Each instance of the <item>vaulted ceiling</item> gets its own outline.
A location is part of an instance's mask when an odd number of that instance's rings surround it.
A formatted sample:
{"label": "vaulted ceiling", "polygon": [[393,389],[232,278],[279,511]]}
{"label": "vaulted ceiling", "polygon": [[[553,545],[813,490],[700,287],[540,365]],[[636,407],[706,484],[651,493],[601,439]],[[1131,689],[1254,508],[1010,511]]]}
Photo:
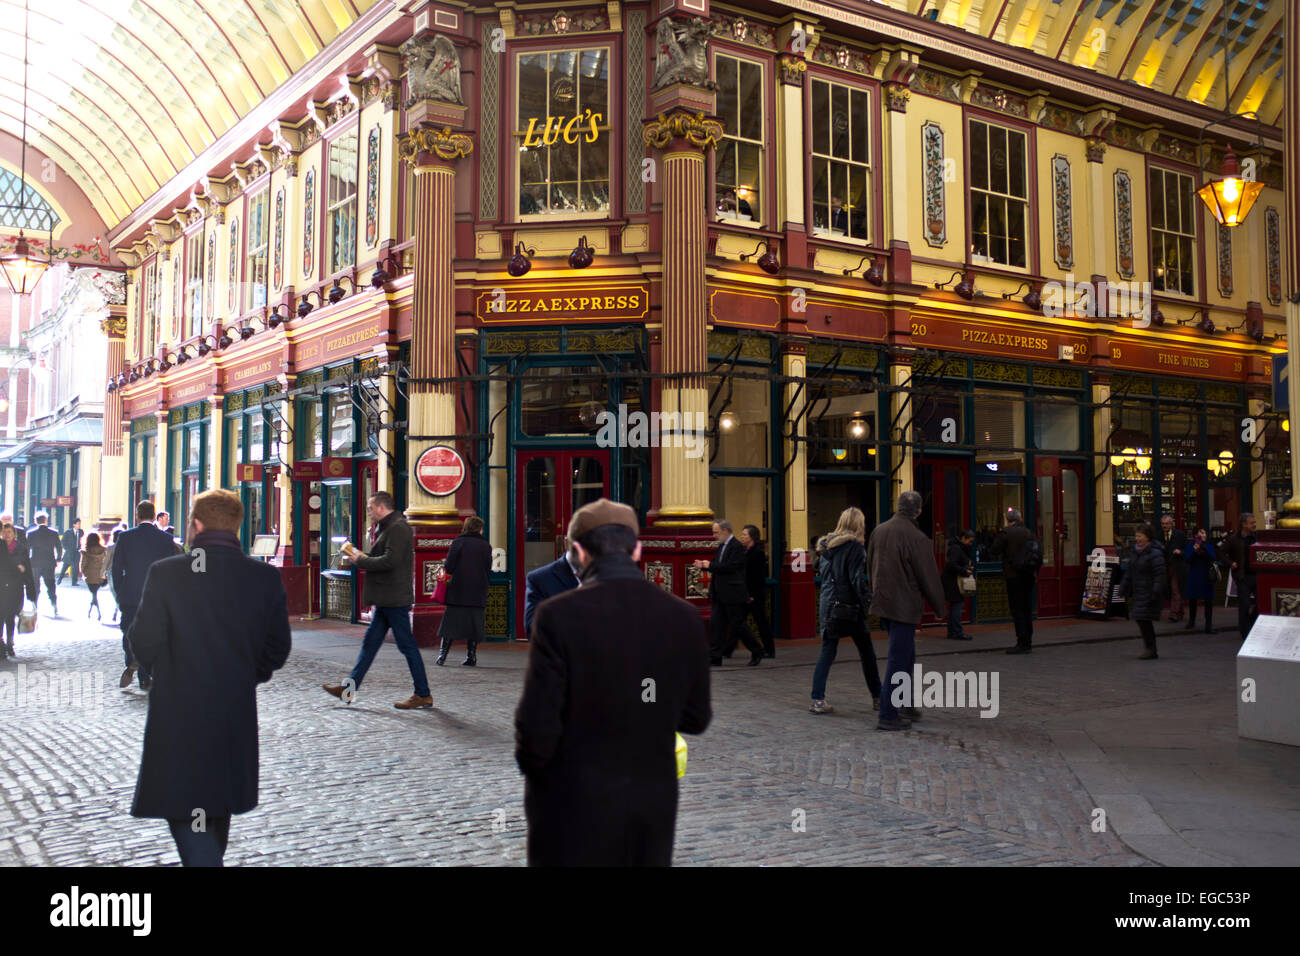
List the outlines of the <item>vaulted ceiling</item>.
{"label": "vaulted ceiling", "polygon": [[[72,176],[112,227],[233,126],[235,122],[314,57],[379,0],[29,0],[29,34],[27,110],[28,140]],[[23,109],[23,0],[0,0],[0,128],[21,136]]]}
{"label": "vaulted ceiling", "polygon": [[1287,0],[947,0],[881,0],[892,8],[926,17],[936,12],[936,21],[1051,58],[1095,70],[1110,77],[1221,110],[1225,108],[1225,77],[1230,112],[1257,111],[1264,122],[1275,126],[1280,120],[1283,91],[1282,23]]}

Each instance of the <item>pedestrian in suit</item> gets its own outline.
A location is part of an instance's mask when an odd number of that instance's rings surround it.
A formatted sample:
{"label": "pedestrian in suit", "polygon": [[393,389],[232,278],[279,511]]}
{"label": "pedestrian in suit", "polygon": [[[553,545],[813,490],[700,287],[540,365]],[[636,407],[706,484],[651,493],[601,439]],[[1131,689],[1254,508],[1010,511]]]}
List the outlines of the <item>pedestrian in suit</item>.
{"label": "pedestrian in suit", "polygon": [[644,578],[635,512],[627,506],[601,498],[575,511],[567,532],[580,561],[581,586],[543,602],[536,610],[524,687],[515,717],[517,762],[525,778],[524,804],[528,827],[527,849],[529,866],[670,866],[678,796],[674,734],[701,734],[711,721],[708,638],[699,611]]}
{"label": "pedestrian in suit", "polygon": [[[190,553],[164,557],[150,565],[128,637],[142,667],[154,675],[157,684],[149,699],[141,762],[131,812],[134,817],[167,819],[184,866],[222,866],[232,815],[248,812],[258,805],[258,728],[256,688],[285,663],[290,652],[291,638],[285,593],[278,569],[243,555],[238,536],[244,513],[238,494],[215,489],[196,496],[189,527]],[[140,527],[123,535],[124,543]]]}
{"label": "pedestrian in suit", "polygon": [[1205,528],[1200,528],[1195,532],[1187,560],[1188,568],[1188,579],[1186,593],[1188,601],[1188,620],[1184,630],[1194,630],[1198,604],[1203,602],[1205,607],[1205,633],[1214,634],[1212,622],[1215,597],[1214,590],[1219,577],[1216,550],[1209,540]]}
{"label": "pedestrian in suit", "polygon": [[857,648],[863,673],[872,701],[872,709],[878,709],[882,690],[874,647],[870,637],[866,613],[872,599],[866,581],[865,516],[859,508],[851,507],[842,512],[835,530],[818,541],[816,551],[819,556],[819,617],[822,646],[813,677],[811,713],[824,714],[834,712],[824,697],[830,669],[837,655],[838,646],[843,637],[850,637]]}
{"label": "pedestrian in suit", "polygon": [[15,523],[13,515],[8,513],[0,513],[0,527],[4,524],[10,524],[14,526],[17,544],[29,558],[26,567],[26,573],[25,590],[26,598],[35,604],[37,595],[34,572],[30,562],[30,556],[27,546],[27,536],[25,528]]}
{"label": "pedestrian in suit", "polygon": [[146,500],[138,504],[136,510],[137,526],[117,535],[112,568],[113,590],[120,609],[120,625],[123,635],[123,648],[125,667],[119,682],[120,687],[127,688],[138,671],[140,690],[149,690],[152,685],[151,674],[146,664],[142,663],[134,652],[128,635],[138,609],[149,569],[157,561],[177,555],[178,550],[172,538],[159,529],[154,522],[155,511],[153,502]]}
{"label": "pedestrian in suit", "polygon": [[961,620],[965,602],[965,597],[960,588],[959,579],[972,577],[974,570],[971,548],[974,540],[974,531],[967,529],[958,533],[954,531],[948,543],[945,564],[941,579],[948,610],[947,619],[947,638],[958,640],[971,640],[962,627]]}
{"label": "pedestrian in suit", "polygon": [[[767,613],[767,580],[770,561],[763,546],[760,529],[753,525],[744,525],[738,537],[745,550],[745,581],[748,598],[747,611],[754,621],[766,658],[775,658],[774,638]],[[730,657],[737,643],[737,636],[733,630],[728,646],[726,656]]]}
{"label": "pedestrian in suit", "polygon": [[370,497],[367,514],[378,529],[369,554],[360,552],[349,541],[343,545],[345,560],[367,572],[362,597],[363,604],[373,606],[373,615],[353,670],[344,684],[322,684],[326,692],[351,704],[387,633],[391,629],[399,651],[405,656],[413,683],[413,693],[408,699],[394,704],[395,709],[432,708],[433,702],[422,657],[411,630],[410,614],[414,599],[414,535],[404,516],[395,510],[395,503],[390,493],[381,490]]}
{"label": "pedestrian in suit", "polygon": [[48,526],[48,515],[39,512],[36,516],[36,526],[28,533],[26,543],[32,562],[35,579],[38,583],[36,590],[39,594],[39,583],[45,584],[48,597],[52,605],[54,617],[58,615],[56,583],[56,570],[62,550],[62,542],[60,534]]}
{"label": "pedestrian in suit", "polygon": [[1187,587],[1188,568],[1186,563],[1187,537],[1185,532],[1174,527],[1174,518],[1167,514],[1161,517],[1161,536],[1160,540],[1169,576],[1167,591],[1170,602],[1170,621],[1182,620],[1184,597]]}
{"label": "pedestrian in suit", "polygon": [[709,596],[712,605],[710,626],[711,632],[711,666],[722,666],[722,660],[732,629],[736,627],[740,639],[751,653],[750,666],[757,666],[763,660],[763,648],[749,629],[746,618],[749,597],[745,583],[746,560],[744,546],[733,536],[730,521],[720,520],[712,524],[713,534],[719,545],[712,560],[698,559],[693,562],[694,567],[711,572]]}
{"label": "pedestrian in suit", "polygon": [[170,537],[175,537],[175,529],[171,522],[169,512],[158,512],[156,523],[158,527],[162,530]]}
{"label": "pedestrian in suit", "polygon": [[1022,551],[1036,540],[1033,534],[1024,524],[1021,511],[1008,508],[1005,527],[994,540],[990,548],[990,557],[1001,560],[1008,598],[1016,635],[1016,644],[1007,650],[1008,654],[1031,654],[1033,627],[1033,605],[1036,587],[1036,573],[1019,567]]}
{"label": "pedestrian in suit", "polygon": [[937,615],[943,613],[945,602],[930,540],[916,523],[924,500],[916,491],[905,491],[900,495],[895,515],[874,529],[868,541],[866,555],[869,579],[873,588],[869,614],[879,617],[886,625],[889,635],[889,650],[877,729],[887,731],[906,729],[912,721],[920,719],[920,710],[914,706],[918,689],[913,687],[910,695],[893,680],[895,674],[912,675],[915,659],[915,632],[923,615],[925,602],[929,603]]}
{"label": "pedestrian in suit", "polygon": [[77,586],[79,579],[80,552],[83,535],[80,518],[74,520],[73,526],[62,533],[62,557],[63,565],[59,572],[57,581],[61,583],[65,575],[70,574],[70,586]]}
{"label": "pedestrian in suit", "polygon": [[1168,587],[1169,577],[1161,543],[1155,539],[1155,531],[1148,523],[1138,527],[1121,590],[1130,600],[1130,617],[1138,623],[1145,649],[1138,657],[1142,660],[1158,658],[1153,622],[1160,619],[1164,591]]}
{"label": "pedestrian in suit", "polygon": [[18,617],[22,609],[30,564],[25,545],[18,543],[15,526],[6,522],[0,529],[0,620],[3,630],[4,643],[0,645],[0,658],[16,656],[14,642]]}
{"label": "pedestrian in suit", "polygon": [[525,637],[531,638],[532,623],[537,608],[542,602],[553,596],[578,587],[579,583],[577,572],[580,566],[571,543],[564,555],[555,561],[527,573],[524,612],[524,629]]}
{"label": "pedestrian in suit", "polygon": [[464,522],[461,535],[453,541],[444,564],[444,571],[447,575],[446,607],[439,629],[441,644],[436,664],[443,665],[455,638],[462,637],[467,641],[467,656],[461,666],[476,666],[476,646],[485,637],[485,613],[491,565],[491,546],[482,535],[483,519],[471,515]]}
{"label": "pedestrian in suit", "polygon": [[1241,639],[1246,639],[1258,616],[1257,599],[1257,579],[1254,562],[1250,554],[1250,548],[1256,541],[1256,517],[1250,513],[1240,515],[1237,532],[1229,536],[1222,547],[1236,586],[1239,630]]}

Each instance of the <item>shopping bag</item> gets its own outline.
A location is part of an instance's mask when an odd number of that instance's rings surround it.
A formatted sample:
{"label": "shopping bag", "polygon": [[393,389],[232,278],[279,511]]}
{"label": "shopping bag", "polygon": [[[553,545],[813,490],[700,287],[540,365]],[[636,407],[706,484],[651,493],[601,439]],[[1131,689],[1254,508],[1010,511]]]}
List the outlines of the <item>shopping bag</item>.
{"label": "shopping bag", "polygon": [[972,575],[958,578],[957,582],[960,593],[967,596],[976,593],[977,582],[975,577]]}
{"label": "shopping bag", "polygon": [[27,602],[24,607],[19,616],[19,624],[18,629],[20,633],[30,633],[34,631],[37,618],[37,611],[34,604]]}
{"label": "shopping bag", "polygon": [[679,732],[676,736],[675,753],[676,753],[677,773],[678,778],[683,777],[686,771],[688,747],[686,742]]}
{"label": "shopping bag", "polygon": [[432,595],[432,601],[437,604],[446,604],[447,578],[445,574],[440,574],[437,579]]}

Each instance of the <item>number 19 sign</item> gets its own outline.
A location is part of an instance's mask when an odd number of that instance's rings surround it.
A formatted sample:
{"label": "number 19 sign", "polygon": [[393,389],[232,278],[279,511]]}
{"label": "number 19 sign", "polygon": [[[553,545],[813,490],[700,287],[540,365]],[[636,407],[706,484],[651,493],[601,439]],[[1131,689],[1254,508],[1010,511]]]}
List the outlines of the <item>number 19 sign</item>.
{"label": "number 19 sign", "polygon": [[416,479],[420,487],[429,494],[435,496],[445,496],[453,494],[462,484],[466,474],[465,462],[456,450],[450,446],[436,445],[428,448],[420,455],[416,463]]}

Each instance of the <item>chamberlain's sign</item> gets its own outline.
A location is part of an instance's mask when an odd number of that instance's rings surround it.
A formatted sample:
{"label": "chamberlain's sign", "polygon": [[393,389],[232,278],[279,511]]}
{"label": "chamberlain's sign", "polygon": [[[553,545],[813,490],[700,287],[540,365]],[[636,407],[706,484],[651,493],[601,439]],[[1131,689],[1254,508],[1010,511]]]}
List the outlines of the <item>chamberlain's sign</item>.
{"label": "chamberlain's sign", "polygon": [[476,315],[482,323],[514,323],[533,321],[543,322],[564,319],[611,321],[643,320],[648,313],[649,286],[633,284],[597,286],[586,284],[553,284],[525,289],[515,287],[480,290],[476,300]]}

